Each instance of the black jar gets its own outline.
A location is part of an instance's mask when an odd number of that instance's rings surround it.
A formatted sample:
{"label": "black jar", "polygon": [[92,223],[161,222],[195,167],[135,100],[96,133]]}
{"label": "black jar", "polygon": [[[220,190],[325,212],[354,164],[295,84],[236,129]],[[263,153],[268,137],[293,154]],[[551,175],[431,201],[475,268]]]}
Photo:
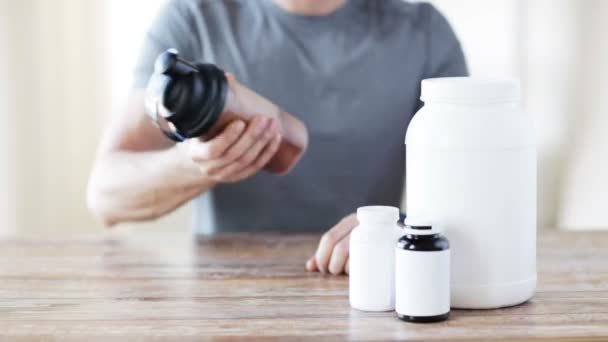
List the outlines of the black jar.
{"label": "black jar", "polygon": [[406,219],[404,231],[405,235],[398,240],[396,251],[396,272],[395,276],[396,282],[396,311],[399,318],[407,322],[422,323],[436,322],[448,319],[450,311],[450,246],[448,240],[429,224],[424,222]]}

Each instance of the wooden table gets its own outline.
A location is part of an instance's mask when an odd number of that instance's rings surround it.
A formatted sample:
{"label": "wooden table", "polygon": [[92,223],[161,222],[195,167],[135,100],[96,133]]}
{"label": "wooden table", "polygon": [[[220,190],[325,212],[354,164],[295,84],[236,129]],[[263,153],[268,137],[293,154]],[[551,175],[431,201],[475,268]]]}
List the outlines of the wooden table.
{"label": "wooden table", "polygon": [[365,313],[351,310],[348,303],[348,277],[325,276],[304,272],[304,262],[317,243],[316,236],[242,235],[223,236],[197,241],[187,234],[153,234],[140,231],[136,233],[109,233],[98,236],[72,239],[14,239],[0,241],[0,336],[12,340],[69,339],[76,340],[107,339],[117,337],[133,340],[156,338],[194,339],[201,337],[223,340],[233,338],[304,339],[397,340],[474,339],[575,340],[608,339],[608,233],[542,233],[539,244],[539,291],[531,302],[518,307],[488,311],[453,311],[450,321],[435,324],[419,325],[399,321],[390,313]]}

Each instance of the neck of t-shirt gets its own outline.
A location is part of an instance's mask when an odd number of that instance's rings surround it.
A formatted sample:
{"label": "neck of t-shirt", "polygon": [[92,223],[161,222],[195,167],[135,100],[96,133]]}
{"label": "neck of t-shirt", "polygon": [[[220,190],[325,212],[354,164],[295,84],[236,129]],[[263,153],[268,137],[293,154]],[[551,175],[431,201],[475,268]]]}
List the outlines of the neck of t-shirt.
{"label": "neck of t-shirt", "polygon": [[327,22],[333,23],[334,25],[338,23],[340,19],[348,18],[352,19],[353,10],[357,7],[356,3],[360,0],[333,0],[327,1],[332,3],[332,6],[320,5],[313,10],[313,5],[309,4],[309,9],[305,10],[301,8],[293,10],[296,6],[291,5],[286,7],[284,5],[293,1],[305,1],[313,4],[323,2],[319,0],[262,0],[261,2],[265,4],[272,13],[287,20],[291,23],[303,23],[307,25],[313,23],[318,25]]}
{"label": "neck of t-shirt", "polygon": [[274,4],[289,13],[302,16],[325,16],[330,15],[346,5],[349,0],[326,0],[322,1],[312,0],[271,0]]}

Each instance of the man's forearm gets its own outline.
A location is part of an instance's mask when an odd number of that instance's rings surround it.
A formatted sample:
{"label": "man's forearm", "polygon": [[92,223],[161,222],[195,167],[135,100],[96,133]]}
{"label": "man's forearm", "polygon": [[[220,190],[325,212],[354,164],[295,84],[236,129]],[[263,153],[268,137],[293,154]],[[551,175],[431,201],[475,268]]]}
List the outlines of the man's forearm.
{"label": "man's forearm", "polygon": [[90,208],[105,225],[111,226],[122,222],[146,220],[157,218],[172,211],[201,193],[208,190],[216,184],[202,176],[199,168],[186,157],[177,146],[165,150],[146,152],[127,152],[119,151],[106,153],[97,162],[90,181],[88,189],[87,201]]}

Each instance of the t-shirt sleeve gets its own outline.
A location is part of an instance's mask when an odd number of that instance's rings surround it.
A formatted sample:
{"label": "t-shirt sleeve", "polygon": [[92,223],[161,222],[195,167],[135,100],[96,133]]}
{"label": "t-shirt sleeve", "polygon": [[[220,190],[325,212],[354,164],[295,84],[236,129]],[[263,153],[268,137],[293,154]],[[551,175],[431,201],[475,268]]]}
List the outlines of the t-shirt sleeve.
{"label": "t-shirt sleeve", "polygon": [[144,38],[134,70],[134,88],[145,88],[154,70],[154,63],[156,59],[160,54],[168,49],[173,48],[178,50],[182,56],[189,59],[193,59],[197,46],[197,42],[193,23],[191,10],[185,0],[169,0],[159,12],[149,28]]}
{"label": "t-shirt sleeve", "polygon": [[433,6],[429,4],[424,4],[424,10],[428,25],[428,49],[427,54],[428,58],[424,75],[424,78],[451,77],[468,76],[469,72],[462,47],[455,33],[446,18]]}

